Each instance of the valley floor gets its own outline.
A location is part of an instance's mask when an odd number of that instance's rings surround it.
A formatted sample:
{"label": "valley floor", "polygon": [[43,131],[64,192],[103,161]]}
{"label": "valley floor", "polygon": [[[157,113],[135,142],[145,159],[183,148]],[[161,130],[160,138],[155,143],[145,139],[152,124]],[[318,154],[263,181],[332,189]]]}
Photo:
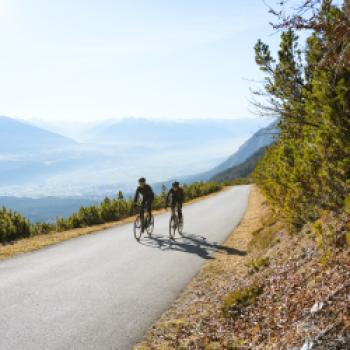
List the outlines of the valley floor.
{"label": "valley floor", "polygon": [[[135,346],[135,350],[160,349],[203,349],[207,350],[224,349],[350,349],[350,270],[349,247],[345,245],[326,258],[317,246],[315,234],[305,232],[290,234],[285,224],[273,215],[260,191],[255,187],[251,192],[248,209],[241,223],[224,244],[226,249],[214,254],[213,259],[206,263],[198,274],[183,292],[175,303],[148,331],[141,342]],[[247,252],[246,256],[230,254],[230,248]]]}

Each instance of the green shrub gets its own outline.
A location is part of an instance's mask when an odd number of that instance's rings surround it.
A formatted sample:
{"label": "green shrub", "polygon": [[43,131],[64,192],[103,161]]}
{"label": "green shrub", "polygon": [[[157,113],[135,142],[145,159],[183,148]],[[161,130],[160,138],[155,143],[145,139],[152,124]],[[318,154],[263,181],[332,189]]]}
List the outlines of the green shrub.
{"label": "green shrub", "polygon": [[23,238],[30,237],[35,232],[34,227],[29,221],[18,213],[14,212],[3,207],[0,211],[0,242],[4,243],[9,242],[15,240],[19,238]]}
{"label": "green shrub", "polygon": [[262,287],[256,284],[254,284],[248,287],[239,288],[228,294],[226,296],[223,303],[222,310],[225,316],[231,316],[233,317],[239,315],[243,308],[253,304],[256,300],[256,299],[263,291]]}
{"label": "green shrub", "polygon": [[346,232],[346,242],[349,247],[350,245],[350,230]]}
{"label": "green shrub", "polygon": [[263,226],[254,232],[253,231],[253,236],[248,245],[248,248],[251,250],[262,251],[273,246],[274,245],[279,242],[278,234],[285,228],[283,221],[277,221],[275,216],[271,215],[266,217],[263,221]]}
{"label": "green shrub", "polygon": [[247,266],[249,269],[250,273],[253,273],[258,272],[262,270],[270,265],[270,261],[269,257],[259,257],[261,258],[254,259],[249,262],[248,262]]}
{"label": "green shrub", "polygon": [[46,234],[54,230],[55,225],[54,225],[47,223],[43,222],[41,223],[37,223],[34,225],[34,229],[35,235]]}

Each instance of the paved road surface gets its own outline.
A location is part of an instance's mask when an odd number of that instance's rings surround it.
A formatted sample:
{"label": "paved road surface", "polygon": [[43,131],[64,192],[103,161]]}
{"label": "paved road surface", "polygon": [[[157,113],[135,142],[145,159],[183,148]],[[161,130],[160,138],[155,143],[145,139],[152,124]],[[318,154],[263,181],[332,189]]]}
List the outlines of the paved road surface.
{"label": "paved road surface", "polygon": [[168,239],[168,227],[169,213],[157,216],[153,239],[143,238],[139,244],[133,239],[131,223],[99,233],[71,240],[33,253],[29,253],[0,263],[0,350],[25,350],[79,350],[130,349],[149,327],[171,303],[215,250],[225,250],[230,254],[245,254],[220,245],[240,220],[246,208],[249,191],[249,186],[238,186],[191,205],[184,208],[185,226],[185,238],[179,238],[172,244]]}

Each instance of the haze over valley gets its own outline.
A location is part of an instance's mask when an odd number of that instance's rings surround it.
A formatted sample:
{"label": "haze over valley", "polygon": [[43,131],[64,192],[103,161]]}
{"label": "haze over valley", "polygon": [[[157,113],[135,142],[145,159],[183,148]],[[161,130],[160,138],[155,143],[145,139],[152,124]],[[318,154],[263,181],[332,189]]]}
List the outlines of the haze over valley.
{"label": "haze over valley", "polygon": [[[257,30],[263,39],[270,37],[271,29],[262,16],[266,8],[264,4],[251,1],[233,5],[229,0],[218,3],[180,1],[170,5],[163,2],[146,2],[135,11],[135,3],[123,1],[71,1],[49,2],[14,0],[5,2],[0,7],[0,22],[4,27],[0,38],[3,54],[0,58],[2,69],[0,125],[0,204],[16,210],[34,220],[53,219],[55,198],[67,199],[66,205],[57,200],[57,215],[71,213],[77,198],[83,206],[107,196],[115,196],[120,189],[126,196],[133,192],[140,176],[145,176],[157,191],[174,178],[188,183],[198,180],[206,180],[220,171],[236,165],[236,160],[248,157],[258,149],[254,145],[246,154],[241,150],[238,157],[230,158],[252,135],[272,121],[252,117],[250,106],[250,91],[254,81],[262,77],[252,55]],[[250,24],[244,19],[248,11],[255,20]]]}
{"label": "haze over valley", "polygon": [[23,197],[75,197],[93,199],[99,199],[106,195],[115,195],[118,190],[128,193],[134,190],[136,181],[141,175],[146,177],[153,183],[162,182],[168,179],[204,172],[216,166],[236,151],[238,147],[259,129],[267,124],[268,120],[250,118],[226,120],[225,119],[155,120],[132,118],[105,121],[97,123],[77,125],[73,127],[66,123],[66,130],[75,130],[75,135],[64,135],[64,129],[40,122],[40,128],[38,121],[32,123],[6,117],[0,117],[0,196]]}

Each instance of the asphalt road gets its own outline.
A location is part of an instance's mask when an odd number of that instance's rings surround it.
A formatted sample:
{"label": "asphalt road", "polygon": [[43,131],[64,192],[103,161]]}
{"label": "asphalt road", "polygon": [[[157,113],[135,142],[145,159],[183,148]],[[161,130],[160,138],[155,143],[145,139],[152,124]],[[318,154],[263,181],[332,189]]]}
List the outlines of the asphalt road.
{"label": "asphalt road", "polygon": [[0,263],[0,350],[25,350],[78,350],[131,349],[133,344],[139,340],[147,329],[174,300],[207,259],[212,259],[211,254],[217,250],[225,251],[229,254],[246,254],[240,251],[220,245],[241,219],[247,205],[249,186],[238,186],[185,207],[184,211],[185,225],[185,238],[178,238],[172,243],[168,238],[169,212],[155,217],[155,229],[153,238],[143,238],[139,244],[133,238],[131,223],[98,233],[67,241],[36,252],[25,254]]}

